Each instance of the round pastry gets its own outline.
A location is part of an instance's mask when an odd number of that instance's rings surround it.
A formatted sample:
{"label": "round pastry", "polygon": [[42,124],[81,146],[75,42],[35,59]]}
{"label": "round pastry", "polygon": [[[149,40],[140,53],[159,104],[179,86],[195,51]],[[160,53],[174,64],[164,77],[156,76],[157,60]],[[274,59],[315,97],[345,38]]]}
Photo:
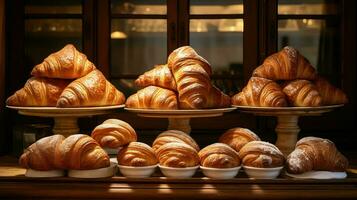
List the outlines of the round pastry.
{"label": "round pastry", "polygon": [[215,168],[231,168],[240,166],[240,159],[238,153],[232,148],[226,144],[222,143],[214,143],[204,148],[198,153],[200,160],[200,162],[201,166]]}
{"label": "round pastry", "polygon": [[195,149],[198,152],[200,149],[198,145],[193,138],[189,136],[189,135],[182,131],[176,130],[167,130],[158,135],[154,142],[152,146],[155,152],[163,145],[167,143],[174,142],[185,143],[189,145]]}
{"label": "round pastry", "polygon": [[260,141],[260,139],[255,133],[248,129],[244,128],[233,128],[228,130],[219,138],[219,142],[224,143],[228,145],[238,152],[239,152],[242,147],[249,142],[254,141]]}
{"label": "round pastry", "polygon": [[189,145],[185,143],[174,142],[170,142],[163,145],[158,149],[157,148],[156,154],[160,164],[162,166],[177,168],[180,168],[191,167],[199,165],[199,159],[197,151],[192,147]]}
{"label": "round pastry", "polygon": [[158,161],[154,152],[151,147],[146,144],[139,142],[131,142],[120,150],[117,156],[118,163],[119,165],[130,166],[150,166],[155,165],[159,162]]}

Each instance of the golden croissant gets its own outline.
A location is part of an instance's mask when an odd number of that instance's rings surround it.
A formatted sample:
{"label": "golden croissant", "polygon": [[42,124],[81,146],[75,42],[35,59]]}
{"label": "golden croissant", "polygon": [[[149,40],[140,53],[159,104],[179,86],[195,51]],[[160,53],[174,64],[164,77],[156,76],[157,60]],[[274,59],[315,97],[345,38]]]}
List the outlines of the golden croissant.
{"label": "golden croissant", "polygon": [[110,163],[109,157],[107,154],[94,139],[87,135],[81,134],[76,134],[68,137],[59,145],[58,150],[60,154],[60,158],[62,159],[62,163],[66,166],[66,169],[79,170],[84,170],[97,169],[102,168],[109,167]]}
{"label": "golden croissant", "polygon": [[239,152],[242,147],[246,144],[252,141],[260,141],[260,139],[255,133],[248,129],[244,128],[234,128],[227,130],[225,133],[220,136],[219,141],[220,143],[224,143],[228,145],[238,152]]}
{"label": "golden croissant", "polygon": [[72,44],[69,44],[57,52],[51,54],[46,58],[44,60],[41,64],[36,65],[32,70],[31,75],[38,77],[60,78],[63,79],[73,79],[85,76],[96,68],[93,63],[88,60],[86,56],[77,50]]}
{"label": "golden croissant", "polygon": [[283,166],[285,162],[285,158],[282,152],[274,145],[267,142],[259,141],[252,141],[243,146],[239,152],[239,155],[241,159],[244,166],[248,166],[260,168],[271,168]]}
{"label": "golden croissant", "polygon": [[312,82],[305,80],[296,80],[285,83],[283,87],[283,91],[286,95],[289,102],[291,106],[306,107],[312,107],[321,106],[322,104],[322,99],[315,85],[312,84]]}
{"label": "golden croissant", "polygon": [[119,165],[130,166],[150,166],[155,165],[159,162],[158,161],[154,152],[152,148],[146,144],[139,142],[131,142],[126,146],[121,149],[118,153],[117,157],[118,163]]}
{"label": "golden croissant", "polygon": [[108,119],[101,124],[94,128],[94,129],[91,134],[91,137],[97,141],[100,145],[102,147],[114,148],[118,148],[131,142],[133,142],[137,141],[137,135],[134,129],[127,123],[121,120],[115,119]]}
{"label": "golden croissant", "polygon": [[57,107],[70,107],[93,106],[100,106],[119,105],[125,103],[125,98],[124,94],[116,89],[104,76],[99,70],[94,70],[85,76],[81,78],[77,79],[71,83],[65,88],[57,102]]}
{"label": "golden croissant", "polygon": [[163,145],[167,143],[174,142],[178,142],[185,143],[189,145],[195,149],[198,152],[200,149],[198,145],[193,138],[189,135],[181,131],[177,130],[168,130],[159,134],[155,140],[154,141],[152,147],[155,152]]}
{"label": "golden croissant", "polygon": [[321,77],[318,77],[314,82],[314,83],[316,86],[316,88],[320,95],[322,99],[322,104],[325,105],[344,104],[348,103],[348,99],[345,93],[340,89],[332,85],[325,79]]}
{"label": "golden croissant", "polygon": [[287,106],[287,102],[285,98],[285,95],[279,85],[273,81],[264,78],[256,77],[251,77],[247,85],[243,89],[242,91],[232,97],[232,105],[248,106],[269,107],[282,107]]}
{"label": "golden croissant", "polygon": [[232,148],[226,144],[220,143],[214,143],[204,148],[198,153],[200,160],[200,162],[201,166],[213,168],[231,168],[240,166],[240,159],[238,153]]}
{"label": "golden croissant", "polygon": [[68,80],[56,79],[41,78],[31,77],[26,83],[23,88],[17,91],[5,101],[7,105],[16,106],[56,106],[58,100],[62,92],[70,82]]}
{"label": "golden croissant", "polygon": [[194,148],[189,145],[185,143],[174,142],[170,142],[163,145],[158,149],[157,148],[156,154],[159,161],[160,165],[168,167],[181,168],[189,167],[193,167],[199,165],[199,160],[198,153]]}
{"label": "golden croissant", "polygon": [[28,147],[21,156],[19,160],[19,163],[22,167],[31,169],[44,171],[60,169],[66,169],[60,157],[61,156],[58,150],[59,145],[62,143],[65,138],[61,135],[52,135],[54,136],[49,136],[41,139],[37,141]]}
{"label": "golden croissant", "polygon": [[299,140],[296,145],[295,150],[287,157],[286,168],[289,173],[298,174],[314,170],[319,171],[345,171],[348,166],[348,161],[337,149],[333,142],[329,140],[315,137],[306,137]]}
{"label": "golden croissant", "polygon": [[164,109],[169,110],[178,109],[176,93],[170,90],[155,86],[148,86],[138,91],[134,94],[129,97],[126,102],[126,107],[133,108],[137,108],[158,109]]}
{"label": "golden croissant", "polygon": [[300,54],[296,49],[287,46],[280,51],[269,56],[264,60],[263,64],[255,69],[253,73],[253,76],[261,77],[266,78],[272,80],[293,80],[298,79],[315,80],[317,72],[316,71],[305,57]]}
{"label": "golden croissant", "polygon": [[158,86],[164,88],[169,89],[173,91],[177,91],[177,88],[176,83],[171,71],[168,67],[166,63],[165,65],[158,65],[153,68],[153,69],[148,71],[141,75],[135,80],[135,84],[140,87],[146,87],[151,85],[154,86]]}

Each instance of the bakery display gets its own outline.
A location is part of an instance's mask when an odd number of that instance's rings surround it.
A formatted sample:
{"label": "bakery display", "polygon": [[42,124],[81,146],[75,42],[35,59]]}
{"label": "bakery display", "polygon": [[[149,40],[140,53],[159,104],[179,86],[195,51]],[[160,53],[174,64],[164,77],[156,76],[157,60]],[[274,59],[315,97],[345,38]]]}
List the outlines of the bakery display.
{"label": "bakery display", "polygon": [[120,165],[137,167],[148,166],[156,165],[158,163],[158,159],[156,157],[155,153],[151,147],[144,143],[138,142],[132,142],[122,148],[118,153],[117,158],[119,166]]}
{"label": "bakery display", "polygon": [[255,133],[250,130],[246,128],[242,128],[238,127],[236,128],[232,128],[228,130],[220,136],[219,141],[220,143],[224,143],[228,145],[238,152],[239,152],[242,147],[246,144],[252,141],[260,141],[261,139]]}
{"label": "bakery display", "polygon": [[184,143],[174,142],[163,144],[160,148],[156,150],[156,154],[160,164],[162,166],[178,168],[192,167],[200,165],[199,164],[199,160],[198,153],[194,148],[189,145]]}
{"label": "bakery display", "polygon": [[135,81],[135,84],[140,87],[143,88],[149,86],[153,86],[151,85],[157,86],[174,91],[177,91],[177,87],[176,82],[170,69],[169,69],[167,64],[163,64],[165,65],[157,65],[152,69],[139,76]]}
{"label": "bakery display", "polygon": [[184,143],[189,145],[195,149],[198,152],[200,149],[198,145],[194,139],[189,135],[184,132],[177,130],[168,130],[159,134],[154,141],[152,145],[152,147],[155,152],[163,145],[167,143],[175,142]]}
{"label": "bakery display", "polygon": [[314,170],[315,171],[325,171],[342,172],[346,171],[348,165],[348,161],[337,149],[333,142],[327,139],[320,138],[314,137],[306,137],[301,139],[297,142],[295,150],[287,157],[286,168],[287,172],[293,174],[300,174]]}
{"label": "bakery display", "polygon": [[315,85],[311,82],[307,80],[293,80],[295,81],[286,82],[283,87],[283,92],[286,94],[289,104],[293,106],[302,107],[312,107],[321,106],[322,104],[322,99]]}
{"label": "bakery display", "polygon": [[199,151],[198,155],[200,159],[200,165],[204,167],[217,168],[232,168],[240,166],[241,162],[238,154],[235,150],[226,144],[222,143],[215,143],[210,145],[209,145]]}

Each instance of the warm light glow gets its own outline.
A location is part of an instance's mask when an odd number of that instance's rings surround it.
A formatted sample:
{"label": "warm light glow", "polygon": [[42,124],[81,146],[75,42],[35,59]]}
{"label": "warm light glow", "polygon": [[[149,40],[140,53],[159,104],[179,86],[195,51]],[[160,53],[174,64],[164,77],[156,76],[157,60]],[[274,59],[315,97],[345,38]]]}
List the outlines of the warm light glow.
{"label": "warm light glow", "polygon": [[115,31],[111,33],[111,39],[126,39],[127,37],[127,35],[123,32],[119,31]]}

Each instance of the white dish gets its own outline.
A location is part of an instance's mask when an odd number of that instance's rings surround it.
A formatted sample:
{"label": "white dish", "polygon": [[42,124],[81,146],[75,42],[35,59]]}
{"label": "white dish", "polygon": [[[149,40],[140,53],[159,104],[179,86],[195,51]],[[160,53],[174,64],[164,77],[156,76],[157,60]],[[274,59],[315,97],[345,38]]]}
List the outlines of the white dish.
{"label": "white dish", "polygon": [[273,179],[279,176],[280,173],[283,168],[283,166],[279,167],[271,168],[260,168],[247,166],[243,166],[245,172],[250,178],[261,179]]}
{"label": "white dish", "polygon": [[300,174],[291,174],[287,172],[286,171],[286,175],[294,178],[305,179],[343,179],[347,177],[347,173],[345,172],[340,172],[322,171],[309,171],[311,172],[307,172]]}
{"label": "white dish", "polygon": [[111,162],[109,167],[96,169],[90,170],[70,170],[68,171],[68,175],[69,177],[80,178],[102,178],[114,176],[114,173],[115,175],[117,169],[117,165],[116,164]]}
{"label": "white dish", "polygon": [[189,178],[193,176],[198,168],[200,167],[198,166],[190,167],[180,168],[176,168],[163,166],[159,165],[159,167],[161,171],[166,177],[175,178]]}
{"label": "white dish", "polygon": [[138,167],[128,166],[118,165],[120,171],[125,177],[130,178],[146,178],[151,176],[154,172],[157,166],[158,165],[146,166]]}
{"label": "white dish", "polygon": [[201,169],[204,175],[209,178],[216,179],[230,179],[235,177],[238,173],[241,167],[241,166],[236,167],[232,168],[213,168],[200,166]]}
{"label": "white dish", "polygon": [[38,178],[43,177],[61,177],[65,176],[65,171],[63,170],[56,170],[42,171],[31,169],[27,169],[25,175],[27,177],[40,177]]}

